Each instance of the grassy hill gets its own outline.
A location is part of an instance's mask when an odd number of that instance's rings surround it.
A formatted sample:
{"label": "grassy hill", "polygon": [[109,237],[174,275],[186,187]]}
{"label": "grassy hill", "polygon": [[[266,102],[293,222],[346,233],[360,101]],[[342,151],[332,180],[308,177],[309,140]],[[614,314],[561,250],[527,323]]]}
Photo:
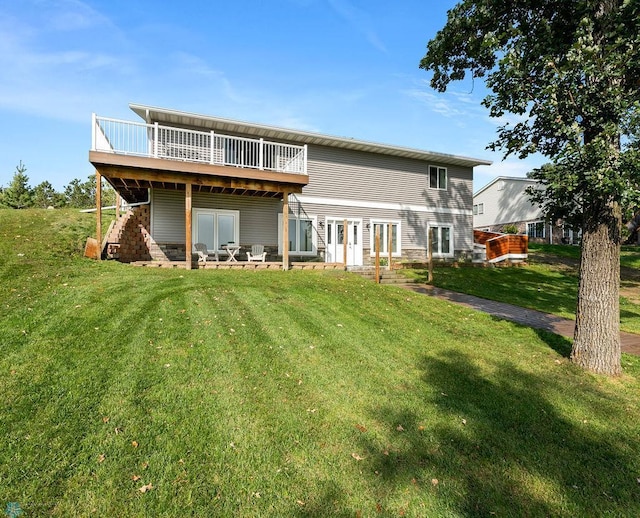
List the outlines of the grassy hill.
{"label": "grassy hill", "polygon": [[94,216],[68,211],[0,211],[0,509],[19,506],[26,516],[584,516],[637,516],[640,512],[640,358],[623,356],[624,376],[613,381],[584,373],[567,362],[568,341],[395,287],[378,286],[348,273],[145,269],[81,258],[84,241],[94,228]]}

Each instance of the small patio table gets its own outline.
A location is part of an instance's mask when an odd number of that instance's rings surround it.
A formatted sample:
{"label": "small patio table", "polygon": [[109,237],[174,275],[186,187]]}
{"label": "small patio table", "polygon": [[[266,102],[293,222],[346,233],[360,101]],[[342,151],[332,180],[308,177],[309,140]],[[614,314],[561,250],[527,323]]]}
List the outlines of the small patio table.
{"label": "small patio table", "polygon": [[226,244],[228,245],[223,245],[222,248],[227,251],[228,257],[225,262],[237,262],[236,256],[238,253],[241,247],[238,245],[230,244]]}

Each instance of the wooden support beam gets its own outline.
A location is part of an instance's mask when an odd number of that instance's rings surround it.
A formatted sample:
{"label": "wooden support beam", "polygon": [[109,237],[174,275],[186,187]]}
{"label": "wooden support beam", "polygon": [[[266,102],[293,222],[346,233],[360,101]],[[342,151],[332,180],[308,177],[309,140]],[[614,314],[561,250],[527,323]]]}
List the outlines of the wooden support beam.
{"label": "wooden support beam", "polygon": [[115,202],[116,210],[115,208],[116,214],[116,221],[120,218],[121,206],[121,198],[120,194],[116,191],[116,197]]}
{"label": "wooden support beam", "polygon": [[185,235],[186,265],[186,269],[188,270],[192,269],[192,184],[186,184],[185,195],[185,223],[186,221]]}
{"label": "wooden support beam", "polygon": [[349,237],[348,228],[348,221],[346,218],[343,222],[344,227],[343,228],[343,259],[344,269],[347,270],[348,250],[348,241]]}
{"label": "wooden support beam", "polygon": [[[254,182],[266,182],[274,184],[291,184],[290,192],[301,192],[301,188],[309,183],[308,175],[302,174],[297,174],[228,166],[222,166],[176,160],[162,160],[150,158],[90,151],[89,156],[90,162],[106,176],[106,171],[111,169],[132,172],[142,172],[148,177],[150,173],[161,181],[184,183],[184,179],[178,181],[184,174],[203,177],[203,185],[207,185],[206,180],[217,178],[225,180],[231,178],[249,183]],[[200,182],[193,180],[194,184]],[[140,178],[134,176],[130,178]],[[297,185],[299,190],[295,190]]]}
{"label": "wooden support beam", "polygon": [[380,283],[380,230],[381,226],[376,224],[375,237],[375,279],[376,283]]}
{"label": "wooden support beam", "polygon": [[393,227],[392,224],[388,224],[388,241],[387,245],[388,251],[388,265],[387,269],[390,270],[392,269],[392,255],[393,251],[392,246],[392,231]]}
{"label": "wooden support beam", "polygon": [[428,281],[430,284],[433,280],[433,250],[432,252],[433,244],[433,228],[429,228],[428,233]]}
{"label": "wooden support beam", "polygon": [[[96,204],[96,240],[98,244],[102,244],[102,218],[101,207],[102,203],[101,199],[102,191],[101,187],[102,177],[99,171],[96,170],[96,190],[95,194]],[[101,261],[102,250],[100,246],[96,259]]]}
{"label": "wooden support beam", "polygon": [[285,191],[283,194],[283,241],[282,245],[283,257],[283,270],[289,270],[289,216],[288,218],[289,210],[289,206],[288,199],[289,193]]}

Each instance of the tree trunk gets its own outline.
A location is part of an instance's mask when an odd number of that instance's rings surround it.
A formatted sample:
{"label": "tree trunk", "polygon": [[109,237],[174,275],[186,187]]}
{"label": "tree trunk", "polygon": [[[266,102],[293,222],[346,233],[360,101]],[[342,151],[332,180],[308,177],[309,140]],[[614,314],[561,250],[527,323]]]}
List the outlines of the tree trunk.
{"label": "tree trunk", "polygon": [[611,203],[603,212],[588,218],[584,223],[574,341],[570,359],[579,366],[597,373],[609,375],[617,375],[621,374],[620,354],[619,308],[621,211],[617,203]]}

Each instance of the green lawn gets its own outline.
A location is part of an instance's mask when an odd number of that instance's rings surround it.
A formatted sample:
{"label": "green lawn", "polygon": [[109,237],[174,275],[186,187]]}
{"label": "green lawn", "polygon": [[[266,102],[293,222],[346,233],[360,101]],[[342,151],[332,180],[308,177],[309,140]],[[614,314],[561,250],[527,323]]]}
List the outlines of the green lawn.
{"label": "green lawn", "polygon": [[623,356],[624,376],[611,380],[582,372],[567,362],[568,341],[395,287],[379,286],[347,273],[141,269],[112,262],[100,263],[80,258],[85,237],[93,231],[94,217],[67,211],[0,211],[0,399],[0,509],[18,504],[26,516],[440,516],[637,516],[640,512],[640,358]]}
{"label": "green lawn", "polygon": [[[575,312],[577,296],[579,248],[574,246],[556,245],[534,245],[531,250],[529,264],[523,267],[501,268],[459,267],[435,266],[433,285],[447,289],[554,314],[566,318],[575,318]],[[623,267],[622,284],[626,291],[634,294],[633,298],[620,296],[620,314],[621,328],[627,332],[640,333],[640,276],[633,272],[634,265],[640,265],[640,249],[636,247],[624,247],[621,254],[621,263]],[[427,271],[410,270],[405,273],[426,283]]]}

